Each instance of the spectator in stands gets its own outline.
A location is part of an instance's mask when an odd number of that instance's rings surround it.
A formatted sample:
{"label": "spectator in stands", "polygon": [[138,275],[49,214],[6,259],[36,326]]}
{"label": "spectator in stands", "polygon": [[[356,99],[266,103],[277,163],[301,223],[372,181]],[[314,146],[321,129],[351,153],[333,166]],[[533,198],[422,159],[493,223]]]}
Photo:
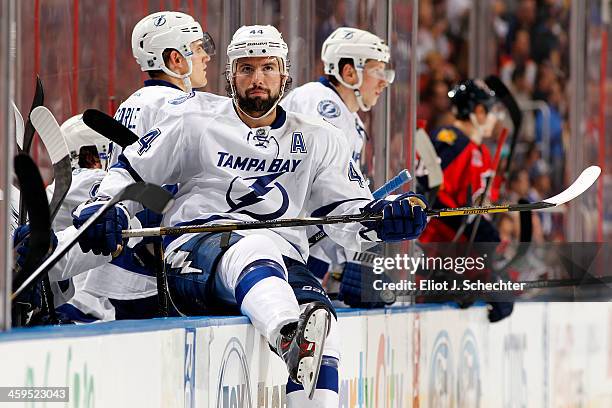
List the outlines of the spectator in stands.
{"label": "spectator in stands", "polygon": [[[553,185],[553,189],[557,190],[562,186],[564,170],[564,155],[563,138],[565,110],[565,98],[559,80],[553,80],[550,85],[550,90],[546,98],[550,111],[550,115],[548,127],[549,135],[544,135],[544,117],[541,111],[537,111],[535,119],[536,129],[536,142],[540,144],[543,152],[546,153],[542,156],[552,165]],[[543,138],[548,136],[548,141]]]}
{"label": "spectator in stands", "polygon": [[518,65],[522,65],[525,71],[524,75],[527,82],[530,87],[533,87],[536,77],[537,69],[537,65],[531,58],[530,32],[525,29],[521,29],[516,32],[511,48],[511,54],[502,56],[500,64],[500,77],[506,84],[510,84],[512,81],[512,74]]}
{"label": "spectator in stands", "polygon": [[[520,107],[524,106],[532,101],[533,84],[527,79],[527,71],[524,64],[518,64],[512,74],[512,79],[509,88]],[[534,116],[532,111],[524,110],[523,113],[522,123],[520,133],[521,140],[526,141],[533,141],[535,136],[534,126],[535,128]]]}
{"label": "spectator in stands", "polygon": [[440,127],[452,124],[454,119],[451,111],[450,100],[448,96],[449,87],[447,83],[441,80],[435,79],[431,79],[428,83],[426,88],[422,95],[418,113],[418,117],[427,121],[427,129],[428,133]]}

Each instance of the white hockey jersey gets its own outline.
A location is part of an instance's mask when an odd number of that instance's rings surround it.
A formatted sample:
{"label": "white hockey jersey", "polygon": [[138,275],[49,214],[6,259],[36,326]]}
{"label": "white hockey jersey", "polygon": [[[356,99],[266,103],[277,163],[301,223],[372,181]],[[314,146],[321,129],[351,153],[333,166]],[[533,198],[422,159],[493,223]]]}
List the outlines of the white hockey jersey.
{"label": "white hockey jersey", "polygon": [[[180,184],[175,203],[165,215],[163,225],[204,224],[224,219],[246,221],[340,214],[358,213],[372,198],[358,167],[352,159],[341,132],[333,126],[319,119],[284,111],[279,106],[276,120],[271,126],[252,129],[242,122],[236,113],[231,99],[199,92],[192,97],[179,102],[170,102],[162,108],[161,120],[136,144],[127,148],[121,160],[112,168],[100,187],[100,194],[113,195],[134,181],[134,175],[154,184]],[[254,231],[267,235],[276,242],[284,255],[302,261],[308,257],[308,243],[304,227]],[[370,241],[359,234],[362,228],[361,224],[337,224],[325,226],[326,232],[341,245],[359,250]],[[168,236],[165,241],[169,251],[189,239],[188,234],[173,241]],[[241,235],[249,235],[251,231],[243,231]]]}
{"label": "white hockey jersey", "polygon": [[352,153],[353,160],[358,164],[360,163],[361,154],[367,135],[363,122],[355,112],[350,112],[348,108],[334,87],[327,78],[323,77],[317,82],[313,82],[307,83],[293,90],[281,101],[281,105],[288,111],[319,117],[332,124],[341,130]]}
{"label": "white hockey jersey", "polygon": [[[99,169],[93,169],[77,168],[72,171],[72,182],[69,190],[52,224],[54,231],[61,231],[73,225],[72,218],[72,210],[82,203],[94,197],[96,193],[101,181],[106,174],[105,170]],[[46,188],[47,197],[50,203],[55,187],[55,183],[53,182]]]}
{"label": "white hockey jersey", "polygon": [[[353,159],[359,166],[362,151],[367,135],[363,122],[357,113],[350,111],[335,88],[327,78],[321,77],[318,82],[307,83],[293,90],[285,97],[281,103],[287,110],[313,116],[317,116],[332,124],[343,132],[343,136],[352,152]],[[338,246],[332,241],[326,238],[311,248],[311,255],[325,263],[323,265],[311,259],[308,264],[315,274],[321,278],[329,266],[333,269],[338,269],[346,260],[344,248]],[[316,227],[308,227],[308,236],[313,236],[320,230]]]}
{"label": "white hockey jersey", "polygon": [[[82,305],[89,304],[87,299],[97,296],[123,300],[130,299],[137,299],[157,295],[156,279],[150,267],[140,265],[134,262],[131,248],[125,248],[123,255],[102,267],[88,272],[86,277],[83,281],[83,296],[77,294],[74,304],[82,310]],[[181,100],[192,97],[194,93],[188,94],[168,81],[150,79],[145,81],[145,86],[134,93],[120,105],[115,114],[114,118],[140,137],[144,136],[146,132],[156,121],[160,108],[169,101]],[[123,150],[118,146],[113,146],[108,166],[115,164],[118,160]],[[134,217],[130,222],[132,226],[139,225]]]}
{"label": "white hockey jersey", "polygon": [[[150,79],[143,82],[145,86],[135,92],[119,106],[114,116],[115,119],[129,129],[138,136],[142,137],[148,129],[149,130],[156,121],[159,110],[167,101],[193,97],[195,91],[188,94],[173,84],[164,80]],[[109,167],[116,162],[122,151],[121,147],[117,146],[113,146],[110,156]]]}

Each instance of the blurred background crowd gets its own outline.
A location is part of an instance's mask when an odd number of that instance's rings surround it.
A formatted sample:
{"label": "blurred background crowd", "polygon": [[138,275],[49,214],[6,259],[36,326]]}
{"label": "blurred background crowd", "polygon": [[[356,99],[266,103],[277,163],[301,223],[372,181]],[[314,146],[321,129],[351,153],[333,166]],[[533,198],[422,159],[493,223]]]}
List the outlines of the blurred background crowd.
{"label": "blurred background crowd", "polygon": [[[568,78],[570,2],[555,0],[521,0],[511,1],[493,0],[491,8],[493,16],[486,24],[491,24],[490,48],[493,52],[497,74],[510,89],[523,112],[523,119],[504,199],[515,203],[519,197],[527,197],[532,201],[538,201],[565,187],[564,167],[569,134],[567,82]],[[419,91],[418,117],[427,121],[427,129],[431,131],[440,126],[452,124],[453,119],[447,94],[454,84],[468,77],[469,15],[471,0],[420,0],[419,5],[419,23],[417,44]],[[546,213],[536,216],[534,241],[555,241],[563,239],[563,224],[558,220],[563,215]],[[499,226],[503,240],[517,239],[517,219],[509,215],[503,217]],[[490,146],[491,153],[495,151],[495,139]]]}
{"label": "blurred background crowd", "polygon": [[[383,1],[361,0],[137,0],[133,1],[55,0],[18,1],[16,101],[21,111],[27,111],[32,98],[35,73],[41,74],[47,95],[45,103],[61,121],[92,106],[112,114],[118,105],[145,80],[131,56],[129,40],[132,27],[142,16],[158,10],[179,10],[194,16],[213,35],[218,52],[208,64],[209,92],[225,94],[225,49],[234,31],[243,24],[271,24],[277,26],[289,44],[293,87],[317,79],[322,73],[319,48],[327,36],[338,26],[352,26],[372,31],[390,43],[396,78],[379,107],[361,115],[369,134],[362,161],[376,187],[403,168],[414,169],[412,138],[417,119],[426,120],[428,132],[453,120],[447,91],[461,79],[496,74],[515,95],[524,117],[501,201],[511,202],[524,196],[533,201],[555,194],[568,185],[582,169],[593,163],[604,167],[604,175],[597,188],[583,198],[582,205],[556,213],[537,214],[533,240],[608,241],[612,233],[612,217],[610,163],[606,163],[612,137],[608,124],[612,119],[612,67],[607,39],[610,27],[603,0],[405,0]],[[500,226],[503,239],[517,240],[516,219],[503,216]],[[38,163],[49,170],[44,176],[51,179],[50,164],[42,147],[33,153]],[[491,153],[495,152],[497,139],[488,141]],[[502,168],[509,152],[506,148],[502,155]]]}

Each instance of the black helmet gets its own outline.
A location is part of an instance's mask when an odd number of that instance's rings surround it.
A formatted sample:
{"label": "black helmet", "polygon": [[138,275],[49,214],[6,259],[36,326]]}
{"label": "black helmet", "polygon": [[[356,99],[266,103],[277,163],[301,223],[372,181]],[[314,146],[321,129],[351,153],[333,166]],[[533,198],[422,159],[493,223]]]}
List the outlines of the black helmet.
{"label": "black helmet", "polygon": [[490,89],[483,81],[477,79],[473,80],[469,79],[461,82],[448,92],[448,95],[455,109],[455,113],[458,119],[464,120],[469,118],[469,114],[473,112],[477,105],[483,105],[488,112],[496,101],[495,92]]}

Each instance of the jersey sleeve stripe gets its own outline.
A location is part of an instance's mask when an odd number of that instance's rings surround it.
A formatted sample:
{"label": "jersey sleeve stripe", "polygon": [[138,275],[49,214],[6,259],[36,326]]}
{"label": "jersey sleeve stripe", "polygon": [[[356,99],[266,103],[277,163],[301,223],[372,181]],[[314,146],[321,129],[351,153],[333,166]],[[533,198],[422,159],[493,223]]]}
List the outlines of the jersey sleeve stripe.
{"label": "jersey sleeve stripe", "polygon": [[348,202],[357,201],[363,201],[368,202],[371,200],[364,198],[355,198],[353,199],[349,199],[336,202],[326,205],[317,209],[312,212],[312,216],[315,217],[327,216],[329,214],[339,206]]}

